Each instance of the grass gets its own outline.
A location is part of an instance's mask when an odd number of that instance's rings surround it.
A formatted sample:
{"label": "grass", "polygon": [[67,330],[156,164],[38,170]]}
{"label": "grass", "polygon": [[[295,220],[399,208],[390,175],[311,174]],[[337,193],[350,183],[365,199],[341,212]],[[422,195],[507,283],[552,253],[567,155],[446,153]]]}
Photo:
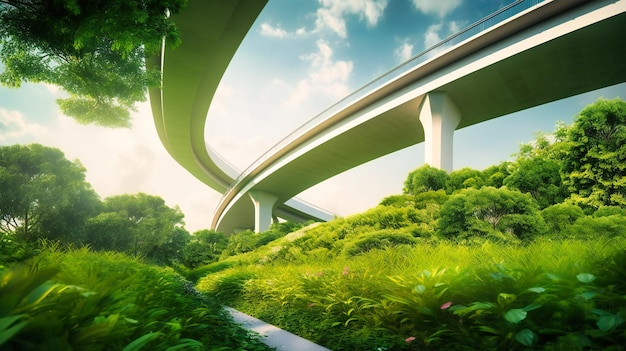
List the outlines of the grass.
{"label": "grass", "polygon": [[236,325],[215,299],[197,292],[191,283],[185,280],[171,269],[146,265],[138,259],[118,253],[95,253],[85,249],[62,250],[53,245],[43,249],[39,255],[22,263],[0,269],[0,350],[168,350],[268,350],[260,340]]}
{"label": "grass", "polygon": [[592,240],[574,239],[555,240],[539,239],[527,244],[501,244],[488,241],[475,241],[461,245],[446,241],[374,249],[358,255],[326,255],[302,250],[285,261],[246,257],[253,264],[236,266],[202,278],[197,285],[199,290],[213,294],[223,293],[232,306],[335,350],[502,349],[620,349],[625,340],[626,298],[625,276],[626,240],[622,237],[599,237]]}

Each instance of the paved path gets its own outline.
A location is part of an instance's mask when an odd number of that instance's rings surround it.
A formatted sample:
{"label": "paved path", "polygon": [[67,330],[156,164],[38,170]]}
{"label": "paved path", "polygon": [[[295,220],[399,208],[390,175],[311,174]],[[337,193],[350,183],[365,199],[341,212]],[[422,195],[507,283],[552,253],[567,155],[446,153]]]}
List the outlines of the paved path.
{"label": "paved path", "polygon": [[318,345],[298,336],[283,330],[273,325],[264,322],[258,319],[238,311],[229,307],[224,307],[231,315],[235,321],[247,329],[259,333],[263,338],[263,342],[267,345],[275,348],[280,351],[331,351],[331,350],[322,346]]}

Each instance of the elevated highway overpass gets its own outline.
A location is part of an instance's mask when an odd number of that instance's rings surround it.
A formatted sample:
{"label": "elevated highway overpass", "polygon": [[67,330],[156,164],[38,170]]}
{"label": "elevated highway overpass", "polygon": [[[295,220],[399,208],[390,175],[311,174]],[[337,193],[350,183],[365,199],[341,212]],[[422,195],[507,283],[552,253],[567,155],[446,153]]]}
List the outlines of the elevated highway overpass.
{"label": "elevated highway overpass", "polygon": [[[396,68],[325,111],[286,138],[240,174],[220,161],[205,145],[202,135],[209,102],[218,80],[210,93],[198,91],[189,107],[175,91],[188,83],[191,75],[201,82],[194,84],[202,87],[205,81],[190,73],[182,78],[168,76],[168,71],[182,69],[174,59],[195,61],[203,59],[176,50],[164,52],[161,68],[164,76],[162,94],[151,91],[154,115],[160,137],[174,158],[197,177],[224,194],[213,219],[212,228],[225,232],[247,228],[266,229],[273,216],[289,217],[290,212],[306,219],[307,209],[297,210],[291,198],[309,187],[353,167],[420,142],[426,142],[426,162],[450,171],[452,164],[452,143],[455,130],[545,103],[626,81],[626,65],[622,63],[626,53],[626,14],[626,1],[607,1],[556,0],[543,2],[519,1],[513,6],[527,6],[507,14],[496,14],[473,33],[446,41],[437,47],[438,52],[430,51]],[[240,12],[249,27],[262,6],[261,2],[241,2]],[[237,38],[225,40],[241,40],[246,30],[239,18]],[[180,21],[184,36],[188,21]],[[321,212],[307,217],[322,219]],[[193,117],[185,118],[187,112],[179,113],[186,108]],[[231,57],[236,48],[228,47]]]}

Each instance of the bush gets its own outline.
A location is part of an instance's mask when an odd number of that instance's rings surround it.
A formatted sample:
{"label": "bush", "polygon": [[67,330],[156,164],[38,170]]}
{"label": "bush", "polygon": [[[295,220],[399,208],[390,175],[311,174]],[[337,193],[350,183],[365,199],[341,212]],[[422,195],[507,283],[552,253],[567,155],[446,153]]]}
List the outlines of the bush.
{"label": "bush", "polygon": [[597,217],[587,216],[577,219],[575,223],[564,231],[565,235],[576,238],[582,238],[593,239],[601,235],[611,237],[622,236],[626,236],[626,217],[619,215],[611,215],[609,216],[605,216]]}
{"label": "bush", "polygon": [[207,265],[199,267],[189,271],[188,273],[184,274],[185,278],[192,282],[197,282],[201,278],[209,274],[219,272],[227,269],[233,267],[235,263],[228,261],[223,261],[221,262],[217,262]]}
{"label": "bush", "polygon": [[229,305],[238,300],[242,293],[246,282],[255,276],[252,272],[241,270],[232,269],[218,273],[209,275],[199,280],[196,288],[200,291],[213,295],[222,302]]}
{"label": "bush", "polygon": [[401,231],[391,230],[380,230],[361,236],[355,241],[346,245],[344,251],[347,256],[353,256],[371,251],[375,249],[384,249],[401,245],[414,245],[417,241],[412,235]]}
{"label": "bush", "polygon": [[542,210],[541,214],[545,221],[549,232],[558,235],[565,231],[569,227],[578,219],[585,216],[584,211],[578,206],[571,204],[557,204],[548,207]]}

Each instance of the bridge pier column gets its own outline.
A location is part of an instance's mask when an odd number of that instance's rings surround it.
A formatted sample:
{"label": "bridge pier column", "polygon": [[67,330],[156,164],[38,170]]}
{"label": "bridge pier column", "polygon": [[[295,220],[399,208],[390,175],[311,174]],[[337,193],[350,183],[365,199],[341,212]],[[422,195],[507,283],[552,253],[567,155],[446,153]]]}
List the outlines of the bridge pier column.
{"label": "bridge pier column", "polygon": [[272,223],[273,215],[272,217],[273,208],[278,198],[274,195],[261,191],[255,190],[248,193],[254,205],[255,211],[255,232],[257,233],[269,230]]}
{"label": "bridge pier column", "polygon": [[420,108],[420,116],[419,118],[424,130],[425,140],[425,162],[432,166],[451,172],[453,168],[453,138],[454,132],[461,119],[460,113],[455,104],[445,92],[430,92],[424,99]]}

